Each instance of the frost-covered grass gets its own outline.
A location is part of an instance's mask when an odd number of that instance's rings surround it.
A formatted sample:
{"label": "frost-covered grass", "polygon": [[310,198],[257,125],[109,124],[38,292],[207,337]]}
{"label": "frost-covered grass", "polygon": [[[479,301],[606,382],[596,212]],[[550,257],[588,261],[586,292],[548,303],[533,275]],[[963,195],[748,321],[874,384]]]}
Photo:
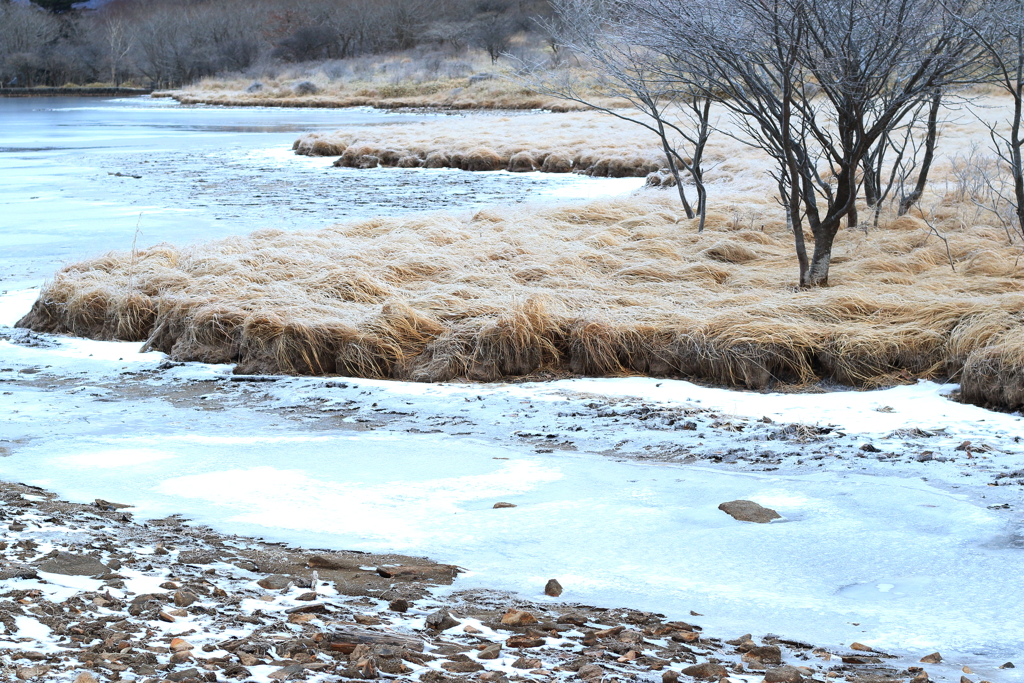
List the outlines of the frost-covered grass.
{"label": "frost-covered grass", "polygon": [[432,214],[361,221],[305,233],[270,230],[189,247],[160,246],[135,252],[118,252],[67,266],[57,273],[22,324],[37,330],[106,339],[142,340],[177,359],[237,363],[239,372],[326,374],[438,381],[461,377],[484,380],[542,372],[605,375],[629,373],[691,377],[726,385],[765,388],[781,382],[807,386],[823,378],[863,388],[917,379],[959,377],[970,400],[1015,407],[1021,403],[1021,266],[1004,233],[988,226],[958,224],[959,207],[949,206],[944,224],[956,272],[948,265],[946,248],[918,217],[887,221],[875,232],[843,231],[834,252],[832,287],[794,291],[795,265],[785,223],[768,214],[749,224],[722,212],[712,212],[706,233],[698,235],[667,195],[648,193],[584,205],[483,210],[471,215]]}
{"label": "frost-covered grass", "polygon": [[[363,106],[382,108],[501,109],[570,111],[583,107],[537,93],[514,78],[517,62],[504,58],[493,64],[484,52],[471,49],[454,53],[425,48],[382,55],[296,64],[269,64],[251,69],[243,74],[232,74],[206,78],[178,90],[159,93],[185,104],[202,104],[242,106],[313,107],[329,108]],[[539,49],[520,47],[515,50],[528,60],[542,60],[546,58]]]}

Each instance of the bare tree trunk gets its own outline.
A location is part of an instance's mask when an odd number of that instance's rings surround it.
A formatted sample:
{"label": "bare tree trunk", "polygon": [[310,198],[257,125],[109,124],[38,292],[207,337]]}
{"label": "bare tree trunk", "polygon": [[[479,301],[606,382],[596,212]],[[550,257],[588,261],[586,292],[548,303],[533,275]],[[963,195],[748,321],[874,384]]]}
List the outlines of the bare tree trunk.
{"label": "bare tree trunk", "polygon": [[942,97],[942,90],[936,90],[931,99],[927,123],[927,130],[925,146],[925,152],[915,188],[912,192],[902,199],[898,208],[898,216],[904,216],[914,204],[919,201],[927,184],[928,177],[933,160],[937,139],[937,128],[938,114],[941,107]]}

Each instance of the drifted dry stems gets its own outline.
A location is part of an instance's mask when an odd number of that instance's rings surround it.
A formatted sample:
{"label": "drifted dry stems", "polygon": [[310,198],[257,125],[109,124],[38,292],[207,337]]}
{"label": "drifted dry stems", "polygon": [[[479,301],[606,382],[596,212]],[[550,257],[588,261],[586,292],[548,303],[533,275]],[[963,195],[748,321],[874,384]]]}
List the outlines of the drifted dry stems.
{"label": "drifted dry stems", "polygon": [[42,331],[109,339],[141,340],[176,359],[235,363],[239,373],[332,374],[425,381],[488,380],[539,373],[605,375],[634,373],[684,377],[755,389],[827,379],[858,387],[873,387],[924,378],[960,380],[965,398],[977,403],[1010,408],[1024,406],[1024,270],[1003,232],[986,226],[944,226],[957,271],[950,270],[945,247],[920,220],[907,216],[884,225],[871,235],[845,230],[837,240],[831,288],[799,291],[793,287],[796,269],[784,223],[761,220],[755,230],[712,211],[705,235],[695,235],[695,224],[679,217],[671,198],[650,191],[632,198],[577,206],[487,210],[465,217],[437,214],[358,221],[313,232],[264,231],[180,249],[165,244],[135,253],[113,253],[62,268],[19,325]]}

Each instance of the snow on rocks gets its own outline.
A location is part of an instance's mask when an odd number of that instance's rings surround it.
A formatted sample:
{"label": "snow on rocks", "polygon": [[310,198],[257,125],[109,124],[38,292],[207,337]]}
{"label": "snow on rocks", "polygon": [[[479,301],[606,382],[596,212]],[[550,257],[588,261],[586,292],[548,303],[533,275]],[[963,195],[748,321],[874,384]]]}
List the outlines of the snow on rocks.
{"label": "snow on rocks", "polygon": [[[439,599],[435,588],[454,579],[448,570],[383,577],[369,565],[430,566],[420,559],[338,552],[327,554],[221,534],[172,518],[138,523],[123,509],[68,503],[34,487],[0,483],[0,507],[6,520],[28,517],[33,524],[10,534],[0,551],[3,564],[25,567],[21,574],[0,580],[0,678],[88,683],[122,680],[178,683],[396,678],[431,683],[461,683],[467,673],[495,683],[516,680],[648,681],[694,679],[791,682],[807,680],[901,680],[911,673],[881,654],[865,663],[803,643],[765,636],[759,646],[749,635],[730,643],[704,634],[698,625],[669,621],[655,613],[560,603],[534,604],[494,590],[457,591]],[[96,578],[42,571],[47,566],[70,572],[91,571],[103,561],[105,572]],[[315,589],[318,603],[303,603],[304,586]],[[50,577],[62,577],[78,587],[52,584]],[[404,612],[392,608],[401,599]]]}

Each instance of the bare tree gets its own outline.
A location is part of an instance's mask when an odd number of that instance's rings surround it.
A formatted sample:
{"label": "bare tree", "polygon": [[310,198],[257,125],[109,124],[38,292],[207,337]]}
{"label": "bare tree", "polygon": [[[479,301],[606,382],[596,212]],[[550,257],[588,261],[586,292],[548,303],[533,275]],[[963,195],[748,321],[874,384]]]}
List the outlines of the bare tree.
{"label": "bare tree", "polygon": [[[647,45],[666,56],[665,77],[702,89],[732,112],[748,138],[777,160],[776,176],[793,233],[802,287],[827,285],[833,242],[844,220],[855,212],[858,192],[857,176],[865,157],[887,131],[891,131],[929,94],[975,78],[981,66],[983,49],[957,17],[977,5],[971,0],[699,0],[684,7],[679,0],[629,0],[632,9],[648,22]],[[805,222],[815,240],[809,256],[802,231]]]}
{"label": "bare tree", "polygon": [[[711,99],[702,88],[692,88],[676,80],[663,78],[659,63],[664,56],[636,42],[637,26],[629,23],[634,14],[618,12],[616,7],[598,7],[589,0],[553,0],[555,17],[543,25],[555,48],[570,51],[585,59],[598,73],[598,83],[581,84],[578,76],[569,69],[548,69],[538,64],[529,70],[531,87],[543,93],[578,103],[646,128],[658,137],[679,194],[681,203],[688,218],[699,217],[698,233],[704,230],[707,208],[707,195],[703,177],[703,156],[711,130],[710,119]],[[638,115],[624,113],[621,109],[604,104],[608,98],[627,100]],[[696,204],[692,204],[687,196],[681,168],[695,186]]]}
{"label": "bare tree", "polygon": [[[986,50],[992,62],[992,71],[989,81],[1012,97],[1013,113],[1007,129],[996,125],[989,125],[990,136],[995,153],[1002,162],[1000,166],[1008,172],[1012,179],[1012,205],[1015,215],[1017,232],[1024,238],[1024,163],[1022,159],[1024,112],[1024,0],[991,0],[983,5],[983,11],[974,14],[964,13],[959,15],[972,34]],[[1001,189],[997,194],[1005,196]]]}

